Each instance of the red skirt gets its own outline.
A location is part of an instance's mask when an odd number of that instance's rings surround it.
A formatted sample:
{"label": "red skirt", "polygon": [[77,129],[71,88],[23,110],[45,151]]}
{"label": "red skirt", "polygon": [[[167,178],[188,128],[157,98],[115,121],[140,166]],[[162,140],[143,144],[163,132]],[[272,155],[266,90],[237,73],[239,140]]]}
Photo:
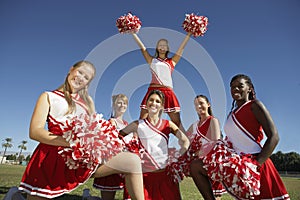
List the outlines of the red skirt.
{"label": "red skirt", "polygon": [[24,173],[20,184],[19,189],[24,191],[29,194],[47,198],[52,198],[57,197],[66,193],[70,192],[75,189],[80,185],[86,182],[90,177],[94,171],[87,168],[81,167],[74,169],[70,169],[66,164],[64,159],[58,153],[59,147],[40,143],[35,150],[26,168]]}
{"label": "red skirt", "polygon": [[181,200],[181,198],[179,188],[179,184],[172,181],[172,179],[168,176],[166,171],[163,171],[159,172],[153,172],[145,173],[143,174],[144,188],[144,192],[145,200],[164,200],[168,199],[177,200]]}
{"label": "red skirt", "polygon": [[115,191],[123,189],[125,184],[125,181],[121,174],[115,174],[111,175],[99,178],[95,178],[93,184],[94,187],[103,191]]}
{"label": "red skirt", "polygon": [[211,181],[213,192],[214,196],[220,196],[226,193],[227,193],[226,189],[224,188],[221,182],[215,181]]}
{"label": "red skirt", "polygon": [[260,187],[260,195],[255,197],[256,200],[265,199],[274,199],[278,200],[282,199],[286,200],[290,198],[282,181],[279,174],[270,158],[269,157],[262,165],[260,169],[261,176],[260,181],[261,186]]}
{"label": "red skirt", "polygon": [[165,96],[164,112],[179,112],[180,110],[180,105],[178,100],[173,90],[173,89],[166,87],[149,87],[147,92],[142,101],[140,108],[145,109],[146,109],[146,103],[149,93],[153,90],[160,90]]}

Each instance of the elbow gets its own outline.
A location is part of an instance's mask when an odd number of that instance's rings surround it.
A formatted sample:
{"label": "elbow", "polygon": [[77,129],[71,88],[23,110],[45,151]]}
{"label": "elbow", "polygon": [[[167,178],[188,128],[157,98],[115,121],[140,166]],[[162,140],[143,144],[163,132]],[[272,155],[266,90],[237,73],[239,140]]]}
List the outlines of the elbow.
{"label": "elbow", "polygon": [[273,139],[275,144],[277,145],[278,144],[280,139],[278,134],[279,133],[275,134],[274,139]]}
{"label": "elbow", "polygon": [[38,138],[38,132],[40,132],[36,129],[30,128],[29,131],[29,138],[33,140],[39,141]]}

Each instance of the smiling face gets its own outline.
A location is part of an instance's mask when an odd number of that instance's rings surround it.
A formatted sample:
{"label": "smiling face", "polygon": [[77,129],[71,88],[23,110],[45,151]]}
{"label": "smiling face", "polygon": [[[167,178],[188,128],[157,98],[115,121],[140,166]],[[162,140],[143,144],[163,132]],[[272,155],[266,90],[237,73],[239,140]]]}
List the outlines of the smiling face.
{"label": "smiling face", "polygon": [[149,114],[152,113],[152,114],[156,114],[160,112],[163,108],[163,102],[160,96],[159,95],[154,93],[155,94],[150,95],[147,101],[146,106]]}
{"label": "smiling face", "polygon": [[124,114],[126,112],[127,108],[128,105],[126,100],[122,98],[117,98],[115,102],[114,103],[114,113],[117,114]]}
{"label": "smiling face", "polygon": [[68,77],[68,82],[71,88],[73,94],[74,93],[75,93],[82,89],[86,87],[93,78],[95,73],[95,71],[93,67],[91,65],[87,64],[82,64],[81,66],[77,67],[72,67],[70,70]]}
{"label": "smiling face", "polygon": [[162,40],[159,40],[156,47],[157,51],[161,54],[167,54],[165,53],[169,51],[168,41],[164,39],[160,39]]}
{"label": "smiling face", "polygon": [[195,98],[194,103],[195,109],[198,115],[201,116],[199,115],[203,115],[207,116],[210,115],[208,109],[209,111],[210,104],[204,97],[198,96],[200,97]]}
{"label": "smiling face", "polygon": [[249,100],[249,93],[252,91],[250,86],[246,79],[241,77],[242,78],[238,78],[232,81],[230,85],[231,93],[232,98],[237,102],[245,102]]}

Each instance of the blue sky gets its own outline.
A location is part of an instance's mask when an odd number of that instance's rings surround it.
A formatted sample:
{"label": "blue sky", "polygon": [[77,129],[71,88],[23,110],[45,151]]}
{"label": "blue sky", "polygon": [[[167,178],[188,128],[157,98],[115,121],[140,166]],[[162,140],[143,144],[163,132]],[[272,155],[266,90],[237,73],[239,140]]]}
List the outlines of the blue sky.
{"label": "blue sky", "polygon": [[97,68],[98,76],[91,86],[91,94],[95,99],[97,111],[103,113],[106,118],[110,115],[111,95],[117,92],[122,92],[128,95],[130,99],[129,109],[125,117],[130,121],[138,118],[140,100],[146,91],[150,77],[146,63],[132,38],[128,35],[120,35],[115,25],[116,19],[130,11],[141,19],[142,25],[139,35],[152,53],[157,40],[161,37],[169,38],[171,51],[175,52],[185,33],[181,26],[186,14],[193,13],[207,16],[209,20],[208,30],[204,37],[191,38],[174,73],[174,89],[182,106],[182,119],[186,129],[197,117],[193,109],[193,98],[195,94],[205,94],[211,99],[214,112],[222,125],[231,105],[231,98],[229,92],[229,84],[231,77],[238,73],[244,73],[250,76],[255,86],[257,96],[268,108],[278,129],[281,140],[275,151],[289,152],[293,151],[300,152],[299,142],[300,84],[300,41],[298,36],[300,31],[300,2],[296,0],[261,0],[243,1],[239,0],[181,1],[121,1],[111,0],[104,3],[96,0],[81,1],[77,0],[27,1],[2,1],[0,3],[0,67],[1,79],[0,126],[1,144],[7,136],[13,138],[13,147],[9,151],[18,151],[17,147],[23,139],[28,141],[27,151],[32,151],[38,143],[28,138],[28,129],[31,115],[38,97],[43,91],[56,89],[62,83],[71,65],[80,60],[87,58],[93,61]]}

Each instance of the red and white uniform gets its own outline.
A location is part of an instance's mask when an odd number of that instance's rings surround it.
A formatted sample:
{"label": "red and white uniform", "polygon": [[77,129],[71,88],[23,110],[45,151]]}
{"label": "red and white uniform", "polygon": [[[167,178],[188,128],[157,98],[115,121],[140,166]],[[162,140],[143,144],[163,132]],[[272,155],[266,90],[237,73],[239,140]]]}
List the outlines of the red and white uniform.
{"label": "red and white uniform", "polygon": [[[232,113],[225,124],[224,129],[228,139],[232,144],[234,149],[239,153],[251,154],[255,154],[260,153],[261,149],[260,143],[264,137],[262,127],[256,119],[251,109],[252,101],[248,101],[243,105]],[[260,169],[261,178],[260,179],[260,195],[254,198],[258,200],[265,199],[290,199],[285,187],[279,175],[270,158],[269,157],[262,165]]]}
{"label": "red and white uniform", "polygon": [[[77,169],[70,169],[66,164],[64,159],[58,154],[59,148],[64,148],[62,147],[49,145],[47,144],[39,143],[32,156],[25,170],[19,188],[29,194],[47,198],[53,198],[72,191],[89,179],[93,172],[93,171],[87,168],[81,167]],[[74,113],[65,115],[68,110],[68,105],[62,92],[58,91],[53,91],[51,92],[47,92],[50,105],[48,117],[47,121],[48,129],[52,134],[62,136],[65,131],[73,130],[72,129],[70,121],[73,117],[88,112],[85,104],[78,94],[73,96],[73,101],[75,102],[76,108]]]}
{"label": "red and white uniform", "polygon": [[[213,116],[209,116],[207,119],[200,124],[198,123],[201,121],[197,120],[197,121],[193,123],[192,128],[192,133],[188,133],[187,135],[189,138],[191,142],[195,136],[195,135],[206,136],[212,119],[214,118]],[[226,191],[222,184],[220,182],[211,180],[213,192],[215,196],[219,196],[226,193]],[[207,142],[204,140],[210,139],[206,137],[205,139],[203,138],[202,142],[205,143]]]}
{"label": "red and white uniform", "polygon": [[168,120],[160,119],[156,126],[152,125],[147,119],[139,120],[138,130],[137,130],[139,141],[141,147],[140,154],[142,161],[144,180],[144,188],[145,200],[166,200],[164,199],[181,200],[179,189],[179,185],[173,181],[167,174],[165,168],[168,162],[168,146],[170,131],[169,122]]}
{"label": "red and white uniform", "polygon": [[161,85],[161,87],[149,87],[147,92],[142,102],[140,107],[143,109],[146,109],[146,101],[149,93],[153,90],[159,90],[163,92],[165,96],[164,112],[175,112],[180,111],[180,105],[178,100],[173,90],[172,73],[174,70],[174,66],[171,58],[162,59],[160,58],[153,58],[150,67],[152,77],[151,84]]}
{"label": "red and white uniform", "polygon": [[[103,191],[114,191],[121,190],[123,189],[125,185],[125,181],[122,175],[120,174],[113,174],[111,175],[99,178],[95,178],[94,181],[93,185],[94,187]],[[116,127],[118,131],[124,128],[128,125],[128,122],[124,120],[120,120],[115,118],[112,118],[110,119],[115,121]],[[125,137],[123,138],[129,137],[129,135]]]}
{"label": "red and white uniform", "polygon": [[[92,186],[103,191],[114,191],[121,190],[123,189],[125,185],[125,181],[122,175],[120,174],[115,174],[111,175],[99,178],[95,178]],[[110,119],[115,121],[116,127],[118,131],[124,128],[128,125],[128,122],[124,120],[120,120],[115,118],[112,118]],[[127,135],[126,137],[128,137]]]}

